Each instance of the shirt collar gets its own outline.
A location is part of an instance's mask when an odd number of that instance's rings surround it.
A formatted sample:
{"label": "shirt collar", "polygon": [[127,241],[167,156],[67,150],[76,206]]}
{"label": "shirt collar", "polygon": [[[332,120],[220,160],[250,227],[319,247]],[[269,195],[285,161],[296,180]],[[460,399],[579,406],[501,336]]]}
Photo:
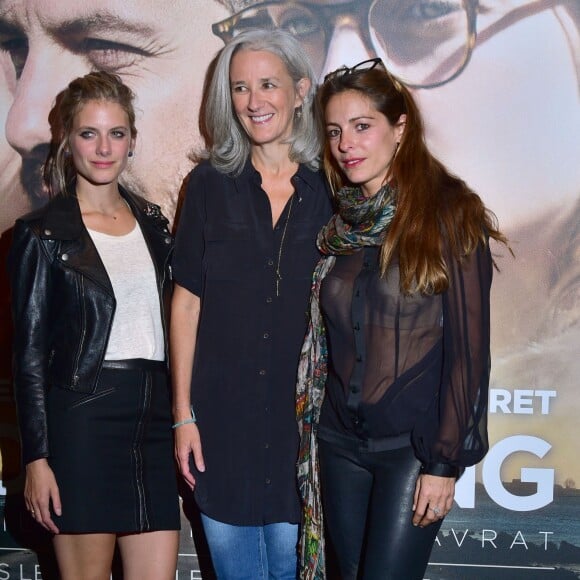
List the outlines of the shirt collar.
{"label": "shirt collar", "polygon": [[[292,182],[295,186],[297,190],[300,188],[300,193],[304,193],[309,190],[316,191],[320,186],[320,180],[321,178],[320,171],[315,171],[309,168],[304,164],[299,164],[296,172],[292,178]],[[261,186],[261,178],[260,174],[255,168],[251,162],[250,157],[248,157],[241,173],[238,178],[250,182],[254,182],[256,185]],[[308,187],[301,187],[299,183],[303,183]]]}

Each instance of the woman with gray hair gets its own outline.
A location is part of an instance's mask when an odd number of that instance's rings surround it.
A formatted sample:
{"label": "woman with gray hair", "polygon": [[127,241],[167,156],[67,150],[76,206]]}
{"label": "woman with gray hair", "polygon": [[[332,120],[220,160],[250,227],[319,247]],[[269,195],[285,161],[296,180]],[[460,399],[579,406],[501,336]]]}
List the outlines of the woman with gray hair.
{"label": "woman with gray hair", "polygon": [[200,510],[215,570],[219,578],[295,578],[297,574],[297,545],[300,510],[295,469],[299,441],[294,409],[294,388],[301,343],[304,336],[311,275],[319,256],[315,243],[317,232],[331,214],[330,194],[322,174],[318,170],[318,157],[321,146],[313,99],[315,84],[313,71],[296,39],[284,32],[251,30],[237,36],[219,55],[208,90],[205,112],[209,159],[198,165],[190,175],[178,229],[173,267],[176,284],[172,305],[171,352],[177,461],[182,475],[194,494]]}

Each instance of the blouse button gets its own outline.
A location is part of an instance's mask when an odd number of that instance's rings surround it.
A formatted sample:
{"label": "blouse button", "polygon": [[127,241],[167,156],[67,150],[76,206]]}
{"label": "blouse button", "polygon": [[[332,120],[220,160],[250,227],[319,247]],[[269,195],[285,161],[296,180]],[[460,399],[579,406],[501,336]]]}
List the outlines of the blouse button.
{"label": "blouse button", "polygon": [[266,299],[266,303],[272,303],[272,297],[267,297]]}
{"label": "blouse button", "polygon": [[267,261],[267,265],[269,266],[273,266],[274,262],[272,259],[270,259]]}
{"label": "blouse button", "polygon": [[61,258],[63,261],[67,261],[69,259],[69,255],[67,253],[63,253],[61,257]]}
{"label": "blouse button", "polygon": [[165,238],[164,240],[166,244],[170,244],[171,243],[171,239],[169,238]]}
{"label": "blouse button", "polygon": [[259,375],[262,376],[266,375],[266,371],[265,369],[261,369],[259,372]]}
{"label": "blouse button", "polygon": [[265,339],[268,339],[269,337],[270,336],[268,332],[265,332],[263,335],[264,340]]}

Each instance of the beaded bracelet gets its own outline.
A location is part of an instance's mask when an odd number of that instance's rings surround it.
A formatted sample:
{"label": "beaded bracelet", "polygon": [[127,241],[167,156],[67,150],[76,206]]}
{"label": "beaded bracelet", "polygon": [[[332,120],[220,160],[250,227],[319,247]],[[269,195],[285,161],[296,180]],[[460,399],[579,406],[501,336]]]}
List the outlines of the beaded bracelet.
{"label": "beaded bracelet", "polygon": [[187,424],[196,423],[196,417],[192,407],[191,410],[192,417],[178,422],[172,425],[172,429],[175,429],[183,425]]}

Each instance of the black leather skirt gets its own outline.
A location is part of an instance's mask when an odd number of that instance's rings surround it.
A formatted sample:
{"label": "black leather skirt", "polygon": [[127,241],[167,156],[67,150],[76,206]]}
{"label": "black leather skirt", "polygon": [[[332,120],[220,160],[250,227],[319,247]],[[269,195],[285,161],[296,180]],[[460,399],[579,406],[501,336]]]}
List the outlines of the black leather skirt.
{"label": "black leather skirt", "polygon": [[129,533],[159,530],[175,530],[180,528],[180,518],[171,424],[170,394],[165,363],[134,358],[127,361],[106,362],[101,372],[96,392],[89,395],[55,387],[50,389],[47,403],[50,463],[55,475],[62,503],[62,516],[53,515],[54,522],[62,533]]}

